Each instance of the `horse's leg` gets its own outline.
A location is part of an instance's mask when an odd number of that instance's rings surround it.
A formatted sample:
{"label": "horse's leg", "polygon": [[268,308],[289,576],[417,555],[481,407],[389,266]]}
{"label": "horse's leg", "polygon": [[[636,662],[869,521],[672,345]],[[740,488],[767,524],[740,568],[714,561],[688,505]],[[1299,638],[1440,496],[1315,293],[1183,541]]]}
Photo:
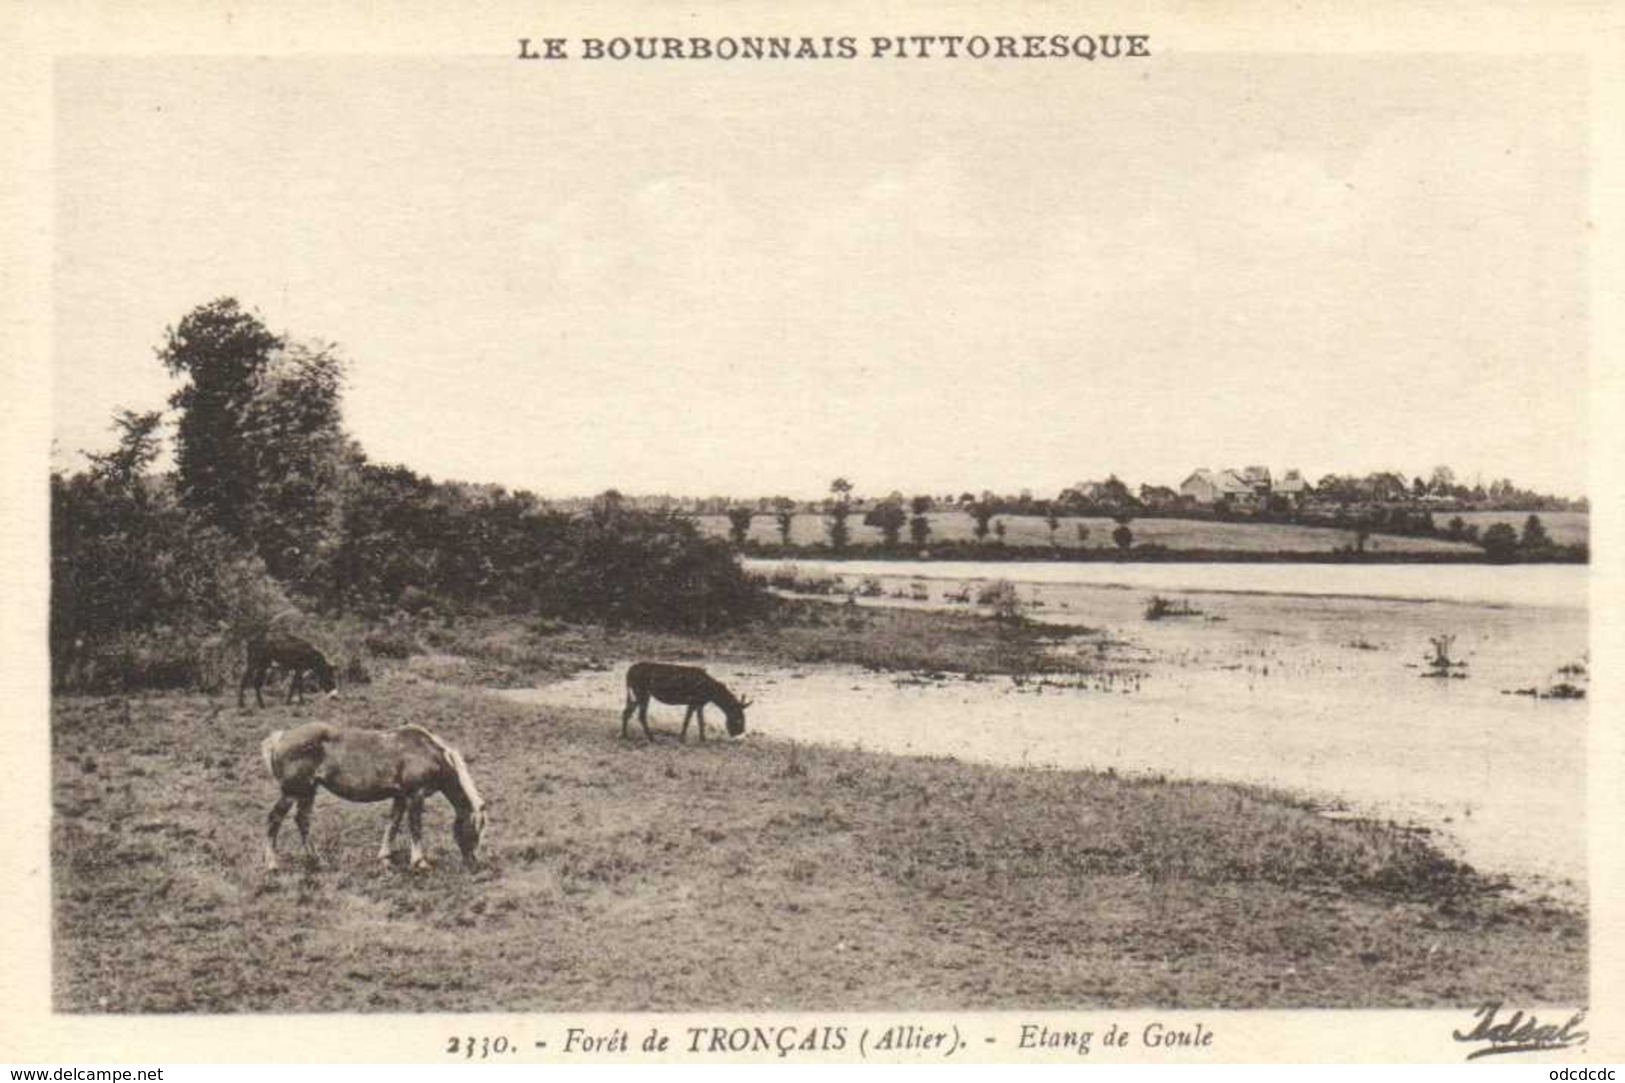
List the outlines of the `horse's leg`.
{"label": "horse's leg", "polygon": [[621,736],[623,740],[628,738],[628,727],[630,719],[637,708],[638,702],[629,690],[626,704],[623,711]]}
{"label": "horse's leg", "polygon": [[417,870],[426,869],[430,866],[423,849],[422,838],[422,821],[426,796],[421,792],[413,792],[408,799],[408,820],[411,842],[410,864],[412,869]]}
{"label": "horse's leg", "polygon": [[311,864],[319,867],[322,863],[319,855],[310,841],[309,830],[315,794],[313,790],[298,797],[295,819],[300,835],[305,855]]}
{"label": "horse's leg", "polygon": [[268,666],[261,664],[254,667],[254,681],[253,685],[256,696],[256,701],[259,708],[263,709],[265,705],[263,697],[263,686],[265,682]]}
{"label": "horse's leg", "polygon": [[302,670],[296,669],[293,671],[284,705],[293,703],[294,695],[297,690],[300,694],[300,702],[303,703],[302,688]]}
{"label": "horse's leg", "polygon": [[704,712],[705,703],[697,706],[696,711],[699,724],[699,737],[702,744],[706,742],[706,726]]}
{"label": "horse's leg", "polygon": [[639,720],[646,738],[649,743],[653,743],[653,737],[647,720],[647,716],[649,704],[649,697],[644,697],[640,699],[638,707],[639,715]]}
{"label": "horse's leg", "polygon": [[276,840],[283,820],[295,801],[292,797],[284,794],[271,809],[268,816],[264,857],[267,871],[274,871],[279,867],[276,853]]}
{"label": "horse's leg", "polygon": [[391,814],[378,855],[380,860],[387,865],[391,857],[394,842],[407,809],[407,803],[405,797],[396,797],[393,803]]}
{"label": "horse's leg", "polygon": [[691,720],[695,713],[695,709],[693,705],[688,705],[686,710],[680,735],[680,743],[686,743],[686,735],[688,731]]}
{"label": "horse's leg", "polygon": [[247,688],[251,682],[253,674],[254,668],[251,660],[245,667],[239,686],[239,694],[238,699],[240,710],[246,707],[245,697]]}

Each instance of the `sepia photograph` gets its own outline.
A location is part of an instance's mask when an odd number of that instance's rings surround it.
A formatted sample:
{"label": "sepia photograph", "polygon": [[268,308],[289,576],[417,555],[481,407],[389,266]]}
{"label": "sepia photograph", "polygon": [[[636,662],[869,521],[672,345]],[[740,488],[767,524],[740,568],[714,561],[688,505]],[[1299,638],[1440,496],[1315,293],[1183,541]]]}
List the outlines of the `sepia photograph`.
{"label": "sepia photograph", "polygon": [[[1607,470],[1598,226],[1606,84],[1580,33],[1613,7],[1562,9],[1548,41],[1440,41],[1396,25],[1392,41],[1256,40],[1187,9],[674,6],[482,11],[441,47],[432,15],[370,35],[366,20],[186,19],[47,53],[40,330],[6,381],[34,386],[29,453],[7,476],[34,503],[35,556],[7,573],[37,587],[38,615],[8,631],[38,663],[38,789],[11,855],[39,891],[33,1011],[77,1035],[116,1025],[135,1049],[163,1049],[156,1028],[230,1016],[251,1032],[242,1057],[274,1060],[278,1017],[324,1019],[372,1037],[323,1059],[1057,1060],[1406,1059],[1543,1063],[1620,1047],[1596,1006],[1611,972],[1602,885],[1618,886],[1618,746],[1595,619],[1610,609]],[[1311,1031],[1381,1022],[1395,1044],[1315,1043]]]}

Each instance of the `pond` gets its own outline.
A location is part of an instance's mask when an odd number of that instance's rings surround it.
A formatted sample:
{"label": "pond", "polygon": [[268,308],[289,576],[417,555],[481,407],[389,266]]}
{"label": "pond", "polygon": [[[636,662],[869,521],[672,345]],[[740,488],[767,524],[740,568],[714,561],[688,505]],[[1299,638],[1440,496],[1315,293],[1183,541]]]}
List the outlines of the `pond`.
{"label": "pond", "polygon": [[[718,662],[710,670],[756,703],[750,714],[751,732],[813,744],[838,744],[900,754],[950,755],[1003,765],[1096,769],[1265,784],[1360,814],[1422,825],[1446,848],[1486,871],[1508,873],[1558,894],[1582,895],[1586,873],[1587,702],[1518,694],[1588,681],[1586,580],[1584,567],[1109,566],[893,564],[825,564],[855,586],[863,576],[879,576],[884,595],[860,603],[946,606],[943,597],[969,580],[1011,577],[1032,617],[1091,629],[1073,641],[1097,672],[1066,687],[1002,677],[983,681],[816,666],[787,669]],[[529,702],[614,707],[622,698],[619,670],[512,693]],[[1431,640],[1448,636],[1453,677],[1430,678]],[[1144,618],[1153,592],[1183,604],[1189,615],[1153,621]],[[891,600],[927,574],[927,602]],[[674,731],[680,709],[652,712],[656,726]]]}

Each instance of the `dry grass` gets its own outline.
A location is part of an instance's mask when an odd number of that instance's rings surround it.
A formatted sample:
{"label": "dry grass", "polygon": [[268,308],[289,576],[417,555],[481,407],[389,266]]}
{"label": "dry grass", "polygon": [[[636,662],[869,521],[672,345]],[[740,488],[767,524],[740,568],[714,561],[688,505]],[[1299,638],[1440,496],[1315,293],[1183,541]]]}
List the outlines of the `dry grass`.
{"label": "dry grass", "polygon": [[[759,738],[685,746],[619,741],[617,712],[522,708],[481,693],[419,683],[405,670],[334,702],[243,713],[201,696],[59,700],[53,708],[55,1003],[63,1012],[984,1008],[1450,1006],[1583,1000],[1587,984],[1585,917],[1550,904],[1515,903],[1405,830],[1325,819],[1296,804],[1246,788],[1054,771],[1025,771],[789,745]],[[337,717],[361,727],[421,723],[461,747],[493,808],[482,871],[459,870],[444,803],[432,805],[426,831],[435,868],[423,876],[377,866],[374,857],[386,810],[320,798],[313,833],[330,866],[315,872],[290,867],[272,876],[259,870],[259,836],[273,793],[256,751],[265,732],[304,717]]]}
{"label": "dry grass", "polygon": [[454,629],[430,628],[418,638],[449,656],[418,665],[419,670],[451,683],[505,687],[531,683],[537,678],[606,667],[608,660],[642,657],[672,661],[751,662],[765,665],[846,664],[883,672],[942,671],[982,675],[1088,672],[1090,667],[1078,652],[1054,649],[1069,641],[1098,639],[1098,631],[1082,627],[993,618],[972,613],[949,613],[778,598],[768,619],[706,637],[585,625],[568,626],[503,618],[464,622]]}

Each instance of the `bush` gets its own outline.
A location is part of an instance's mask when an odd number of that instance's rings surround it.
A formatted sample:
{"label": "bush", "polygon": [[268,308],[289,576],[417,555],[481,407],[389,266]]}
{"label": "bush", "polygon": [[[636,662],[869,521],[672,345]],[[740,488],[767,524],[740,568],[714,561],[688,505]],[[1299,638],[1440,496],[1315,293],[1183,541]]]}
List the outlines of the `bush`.
{"label": "bush", "polygon": [[1001,620],[1016,620],[1021,616],[1021,603],[1016,587],[1007,580],[999,579],[982,588],[977,595],[977,603],[991,607],[994,618]]}
{"label": "bush", "polygon": [[1144,612],[1144,619],[1154,621],[1172,617],[1191,617],[1200,616],[1204,613],[1190,604],[1188,600],[1171,601],[1160,596],[1152,596]]}
{"label": "bush", "polygon": [[692,521],[670,513],[621,512],[613,515],[571,519],[555,551],[543,555],[543,580],[535,605],[541,613],[562,618],[685,630],[719,630],[761,613],[766,598],[744,573],[724,541],[703,536]]}
{"label": "bush", "polygon": [[394,659],[405,659],[420,651],[420,647],[410,629],[394,625],[368,631],[363,641],[367,653],[375,657]]}
{"label": "bush", "polygon": [[85,474],[69,478],[52,475],[52,588],[49,638],[54,688],[127,691],[140,688],[221,688],[239,661],[241,640],[292,606],[257,557],[180,506],[167,485],[140,480],[121,486]]}
{"label": "bush", "polygon": [[1503,561],[1512,559],[1519,547],[1519,537],[1517,532],[1509,523],[1497,522],[1484,530],[1478,542],[1492,560]]}

